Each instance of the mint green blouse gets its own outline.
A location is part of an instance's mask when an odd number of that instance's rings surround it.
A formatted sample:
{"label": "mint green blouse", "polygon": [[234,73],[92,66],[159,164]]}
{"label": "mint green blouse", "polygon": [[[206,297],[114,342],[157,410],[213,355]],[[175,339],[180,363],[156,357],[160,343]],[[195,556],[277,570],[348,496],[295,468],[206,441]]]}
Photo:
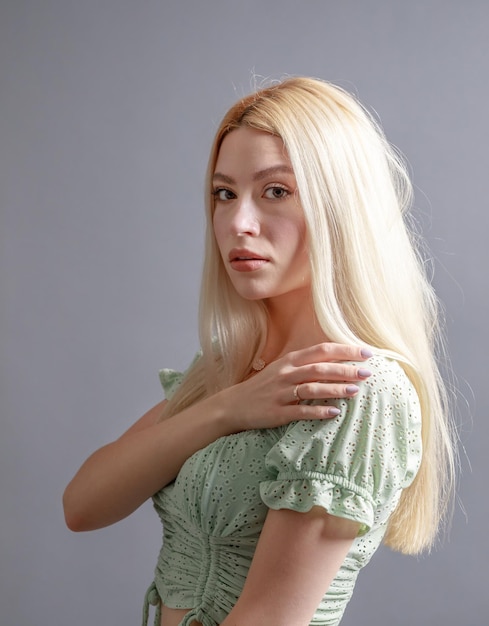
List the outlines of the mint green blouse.
{"label": "mint green blouse", "polygon": [[[175,480],[153,496],[154,506],[163,523],[163,543],[156,567],[155,578],[146,595],[143,620],[147,623],[149,605],[189,609],[180,626],[185,626],[196,620],[207,626],[216,626],[223,621],[240,596],[268,509],[290,509],[301,512],[309,511],[314,506],[321,506],[330,514],[360,522],[360,532],[316,611],[310,625],[335,626],[339,623],[353,590],[359,572],[368,562],[383,538],[389,517],[396,506],[402,490],[412,482],[421,461],[421,416],[417,394],[400,365],[395,360],[375,355],[367,364],[373,375],[361,385],[356,398],[323,401],[339,408],[342,414],[337,418],[317,421],[301,420],[279,428],[246,431],[220,438],[193,454],[184,464]],[[166,396],[170,397],[185,375],[171,370],[163,370],[160,374]],[[155,622],[159,626],[159,611],[157,607]]]}

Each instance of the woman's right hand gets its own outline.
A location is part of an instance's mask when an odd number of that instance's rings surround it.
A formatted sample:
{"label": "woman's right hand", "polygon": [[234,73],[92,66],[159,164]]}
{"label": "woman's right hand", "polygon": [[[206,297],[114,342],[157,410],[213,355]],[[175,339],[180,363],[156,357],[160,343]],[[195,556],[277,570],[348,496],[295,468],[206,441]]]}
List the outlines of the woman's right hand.
{"label": "woman's right hand", "polygon": [[310,401],[323,399],[353,397],[359,390],[358,383],[367,379],[371,374],[367,367],[357,363],[366,360],[373,354],[369,348],[333,343],[322,343],[310,347],[291,352],[273,362],[243,382],[224,390],[218,394],[220,403],[228,407],[229,415],[236,431],[258,428],[273,428],[300,419],[324,419],[336,417],[340,413],[336,407],[323,404],[311,404]]}
{"label": "woman's right hand", "polygon": [[152,495],[173,480],[186,460],[194,453],[220,437],[244,430],[275,427],[300,419],[321,419],[334,417],[333,406],[298,404],[298,400],[350,397],[357,392],[356,383],[368,377],[368,371],[361,372],[364,368],[341,361],[365,361],[369,353],[362,354],[361,347],[327,343],[292,352],[271,363],[264,369],[245,381],[226,389],[187,408],[172,417],[159,421],[164,402],[153,408],[115,441],[100,448],[85,461],[65,490],[63,500],[66,522],[69,528],[76,531],[96,529],[116,522],[130,514]]}

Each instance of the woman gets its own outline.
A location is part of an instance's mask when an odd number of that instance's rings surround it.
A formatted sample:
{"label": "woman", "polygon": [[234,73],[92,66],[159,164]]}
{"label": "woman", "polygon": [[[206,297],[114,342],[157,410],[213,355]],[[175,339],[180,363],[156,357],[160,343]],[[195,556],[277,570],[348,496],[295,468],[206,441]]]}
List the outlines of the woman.
{"label": "woman", "polygon": [[392,549],[414,554],[431,547],[448,502],[453,482],[453,449],[444,391],[434,357],[438,339],[436,301],[403,218],[411,198],[411,188],[404,167],[371,117],[349,94],[331,84],[307,78],[291,78],[244,98],[231,108],[219,127],[211,153],[207,181],[207,241],[201,300],[200,332],[202,350],[184,375],[163,369],[162,380],[168,400],[154,407],[119,439],[90,456],[65,491],[64,502],[68,527],[82,531],[111,524],[128,515],[151,495],[164,526],[164,540],[153,583],[147,594],[144,621],[148,619],[148,603],[157,606],[155,625],[168,626],[259,626],[339,624],[359,572],[383,539]]}

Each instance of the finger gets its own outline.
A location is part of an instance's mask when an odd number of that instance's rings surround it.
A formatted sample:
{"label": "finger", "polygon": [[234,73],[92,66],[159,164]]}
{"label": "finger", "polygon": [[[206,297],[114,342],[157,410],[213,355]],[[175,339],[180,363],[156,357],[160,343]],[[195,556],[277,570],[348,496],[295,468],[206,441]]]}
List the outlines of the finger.
{"label": "finger", "polygon": [[326,363],[322,362],[303,366],[297,369],[294,373],[298,382],[318,382],[353,381],[364,380],[370,377],[372,373],[367,367],[363,367],[342,363]]}
{"label": "finger", "polygon": [[317,400],[339,398],[347,398],[354,397],[359,391],[359,386],[354,384],[323,383],[317,382],[311,383],[303,383],[298,385],[294,388],[295,392],[292,394],[296,400],[308,401]]}
{"label": "finger", "polygon": [[292,364],[297,366],[309,363],[327,362],[336,361],[348,361],[365,360],[373,356],[372,350],[367,346],[352,345],[329,342],[325,342],[290,353]]}
{"label": "finger", "polygon": [[335,405],[319,404],[313,405],[301,404],[291,408],[293,408],[293,413],[291,413],[291,419],[329,419],[337,417],[342,413]]}

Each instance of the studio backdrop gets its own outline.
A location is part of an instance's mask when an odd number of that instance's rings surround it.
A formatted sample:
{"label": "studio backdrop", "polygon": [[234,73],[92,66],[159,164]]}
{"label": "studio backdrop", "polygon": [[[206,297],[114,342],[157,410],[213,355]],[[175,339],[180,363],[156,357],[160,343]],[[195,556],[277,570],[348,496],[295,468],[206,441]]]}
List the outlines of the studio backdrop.
{"label": "studio backdrop", "polygon": [[210,141],[226,107],[262,81],[298,74],[328,79],[355,93],[379,118],[389,139],[402,150],[409,162],[416,190],[415,214],[432,251],[434,283],[445,306],[450,352],[456,379],[462,474],[449,537],[430,555],[419,558],[402,557],[382,548],[359,580],[343,626],[480,626],[489,622],[487,456],[489,430],[486,368],[489,247],[487,243],[489,102],[487,35],[489,4],[484,0],[207,0],[84,0],[5,0],[0,3],[0,406],[0,622],[2,626],[95,625],[139,625],[143,594],[152,577],[161,538],[160,524],[149,503],[119,525],[92,533],[72,534],[64,525],[61,498],[64,487],[87,455],[119,434],[162,397],[157,374],[160,367],[184,368],[198,348],[197,313],[203,246],[203,181]]}

